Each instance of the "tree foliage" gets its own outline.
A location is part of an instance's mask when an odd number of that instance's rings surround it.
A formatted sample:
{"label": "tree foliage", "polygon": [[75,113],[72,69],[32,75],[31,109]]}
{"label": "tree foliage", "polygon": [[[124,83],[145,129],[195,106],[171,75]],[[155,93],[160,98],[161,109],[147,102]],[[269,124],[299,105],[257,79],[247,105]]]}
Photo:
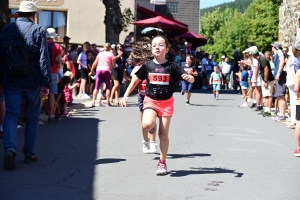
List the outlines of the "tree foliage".
{"label": "tree foliage", "polygon": [[200,34],[208,38],[208,44],[202,48],[209,53],[214,54],[219,58],[223,55],[227,55],[231,60],[233,57],[233,50],[236,49],[243,50],[247,48],[249,42],[254,42],[259,48],[262,51],[270,49],[270,44],[278,39],[278,25],[279,21],[278,12],[279,12],[278,3],[276,0],[254,0],[243,14],[237,10],[233,10],[232,8],[227,8],[223,11],[220,11],[220,8],[216,8],[213,12],[205,14],[200,21],[201,23]]}
{"label": "tree foliage", "polygon": [[253,0],[236,0],[233,2],[225,3],[211,7],[202,9],[200,11],[200,15],[202,16],[206,14],[207,13],[213,12],[216,8],[220,8],[220,11],[224,11],[227,8],[232,8],[234,10],[238,9],[237,10],[242,13],[246,10],[249,5],[249,4],[253,2]]}
{"label": "tree foliage", "polygon": [[115,44],[119,42],[119,36],[122,31],[127,32],[128,30],[129,25],[134,21],[134,17],[132,12],[130,8],[125,8],[123,12],[121,10],[122,5],[121,4],[121,0],[102,0],[103,4],[105,5],[106,11],[105,16],[104,23],[106,26],[106,41],[111,43],[115,43]]}

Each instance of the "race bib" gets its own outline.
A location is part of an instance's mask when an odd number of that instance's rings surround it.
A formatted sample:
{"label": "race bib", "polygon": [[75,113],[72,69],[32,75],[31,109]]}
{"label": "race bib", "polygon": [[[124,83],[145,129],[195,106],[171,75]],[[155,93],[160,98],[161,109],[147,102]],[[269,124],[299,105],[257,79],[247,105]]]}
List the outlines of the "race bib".
{"label": "race bib", "polygon": [[189,68],[184,68],[184,70],[188,73],[192,73],[193,71],[193,69]]}
{"label": "race bib", "polygon": [[148,77],[150,84],[163,85],[169,85],[170,75],[171,74],[155,73],[149,73]]}

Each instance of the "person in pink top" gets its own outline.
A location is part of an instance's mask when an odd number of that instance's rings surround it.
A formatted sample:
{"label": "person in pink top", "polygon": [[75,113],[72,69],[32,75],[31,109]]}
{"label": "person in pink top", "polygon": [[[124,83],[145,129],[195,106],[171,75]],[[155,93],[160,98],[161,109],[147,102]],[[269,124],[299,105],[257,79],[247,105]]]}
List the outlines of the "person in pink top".
{"label": "person in pink top", "polygon": [[96,80],[95,87],[93,93],[93,99],[92,104],[93,108],[95,106],[95,102],[97,98],[97,94],[99,89],[102,78],[104,78],[104,81],[106,85],[106,91],[107,107],[111,106],[110,105],[108,100],[110,99],[110,84],[111,74],[110,65],[114,68],[116,64],[115,60],[121,57],[116,56],[115,58],[114,55],[110,52],[111,48],[111,44],[107,42],[104,46],[104,50],[98,54],[92,66],[91,72],[89,74],[90,77],[95,68],[96,68]]}

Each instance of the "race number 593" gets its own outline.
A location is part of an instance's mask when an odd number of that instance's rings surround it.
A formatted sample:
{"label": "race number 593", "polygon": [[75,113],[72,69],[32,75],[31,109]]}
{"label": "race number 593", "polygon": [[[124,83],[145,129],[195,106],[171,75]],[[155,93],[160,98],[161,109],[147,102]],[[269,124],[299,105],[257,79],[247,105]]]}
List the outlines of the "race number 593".
{"label": "race number 593", "polygon": [[149,73],[148,77],[150,84],[165,85],[169,85],[170,75],[170,74],[154,73]]}

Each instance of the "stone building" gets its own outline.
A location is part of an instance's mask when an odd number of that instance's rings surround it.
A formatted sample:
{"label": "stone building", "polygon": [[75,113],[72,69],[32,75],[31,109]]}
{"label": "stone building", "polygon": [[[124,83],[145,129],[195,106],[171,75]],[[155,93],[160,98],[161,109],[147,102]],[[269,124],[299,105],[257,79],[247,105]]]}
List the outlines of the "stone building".
{"label": "stone building", "polygon": [[279,11],[279,34],[278,39],[279,37],[279,42],[286,46],[290,46],[294,43],[297,27],[298,21],[300,17],[300,1],[298,0],[282,0],[282,2]]}
{"label": "stone building", "polygon": [[198,34],[199,34],[200,14],[200,0],[166,0],[167,4],[165,5],[156,5],[155,7],[155,11],[162,14],[170,17],[175,19],[176,20],[184,23],[188,25],[189,30]]}

